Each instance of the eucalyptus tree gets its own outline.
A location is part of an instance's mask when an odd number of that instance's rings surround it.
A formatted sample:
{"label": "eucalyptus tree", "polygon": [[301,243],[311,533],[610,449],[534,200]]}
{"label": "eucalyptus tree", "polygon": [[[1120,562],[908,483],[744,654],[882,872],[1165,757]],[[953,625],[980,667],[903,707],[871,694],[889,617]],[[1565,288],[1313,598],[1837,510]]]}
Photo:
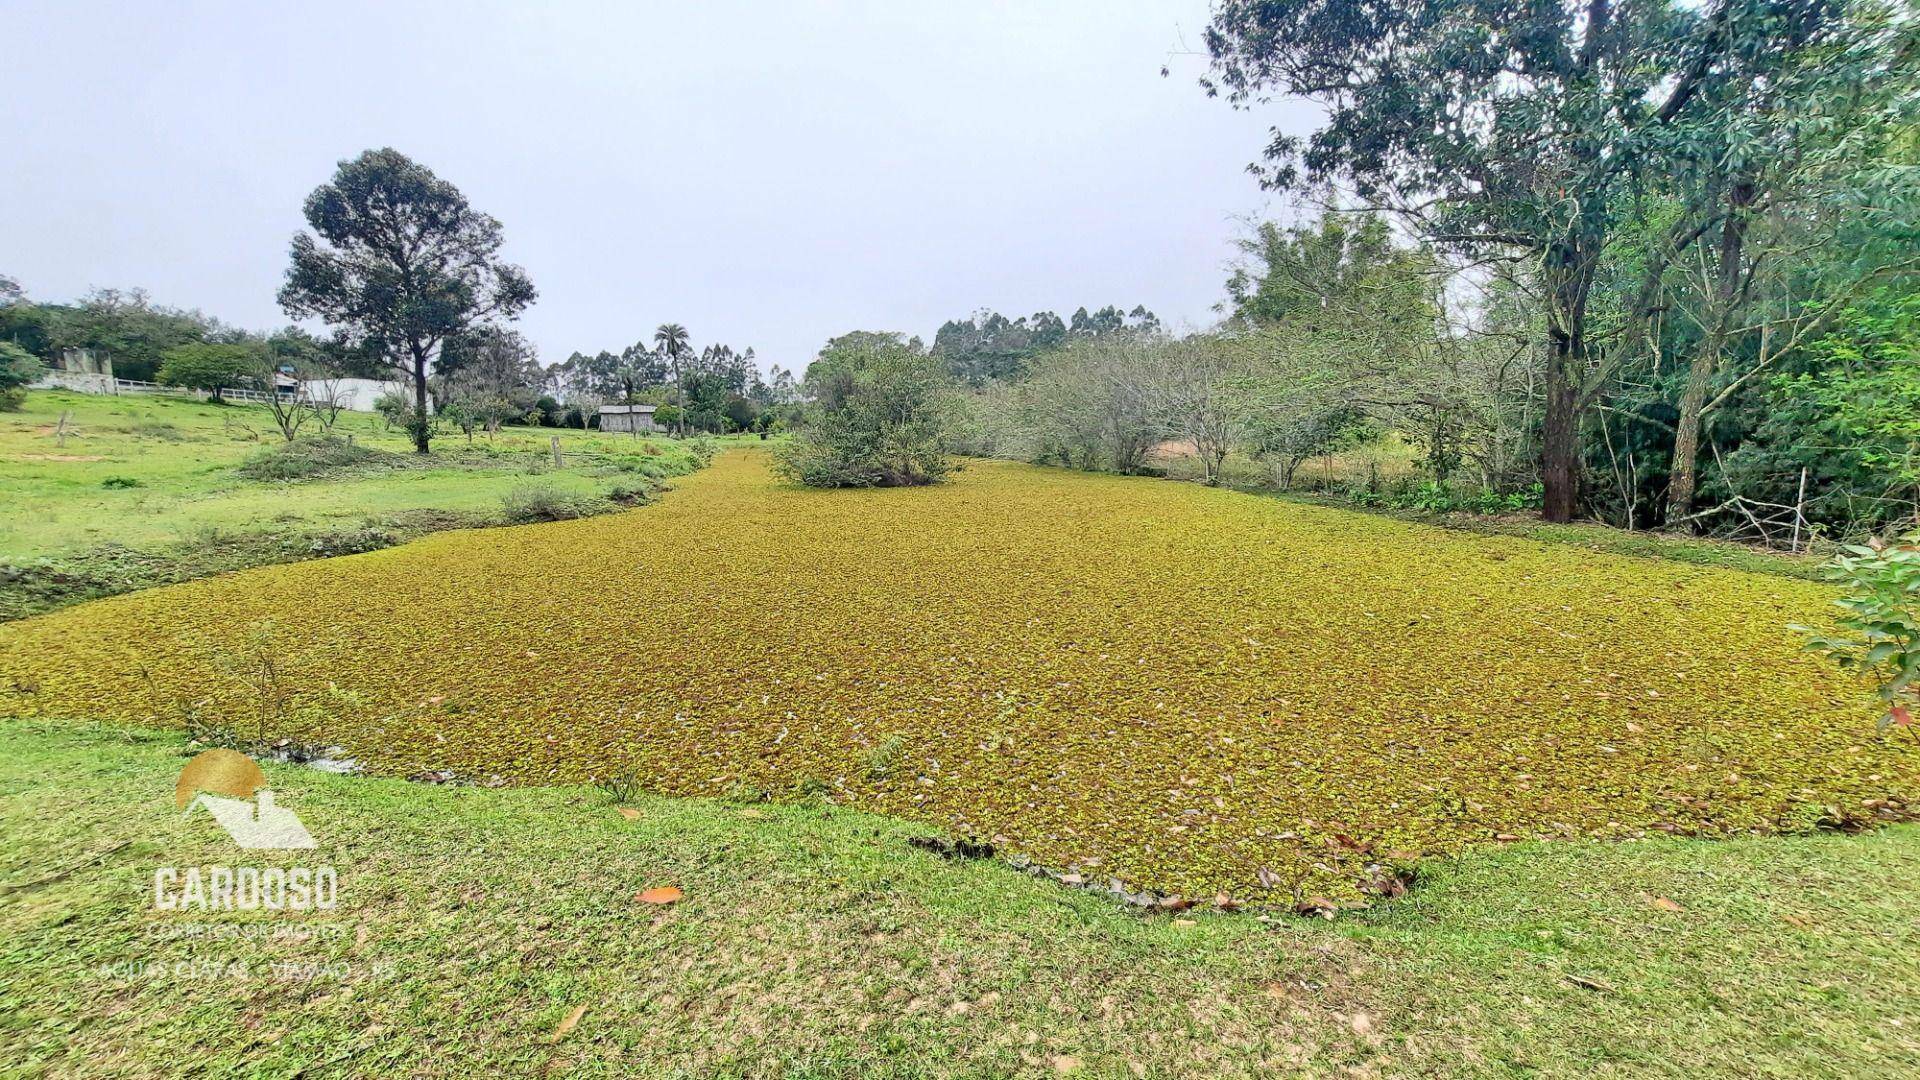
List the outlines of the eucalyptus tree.
{"label": "eucalyptus tree", "polygon": [[292,318],[317,317],[332,327],[347,347],[368,349],[412,381],[414,401],[408,424],[418,453],[429,452],[429,373],[446,345],[471,334],[490,321],[514,319],[537,295],[525,272],[499,258],[504,236],[499,221],[473,208],[458,188],[391,148],[367,151],[340,166],[332,179],[309,194],[303,212],[312,232],[297,233],[292,242],[291,263],[278,301]]}

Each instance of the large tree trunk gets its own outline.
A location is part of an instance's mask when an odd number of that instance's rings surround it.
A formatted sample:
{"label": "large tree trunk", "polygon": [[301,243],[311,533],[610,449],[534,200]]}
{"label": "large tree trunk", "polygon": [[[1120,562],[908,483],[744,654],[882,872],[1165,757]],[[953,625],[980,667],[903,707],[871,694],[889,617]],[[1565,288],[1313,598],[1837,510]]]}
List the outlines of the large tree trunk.
{"label": "large tree trunk", "polygon": [[428,421],[428,402],[427,357],[424,349],[416,343],[410,346],[412,355],[415,390],[415,409],[409,423],[417,454],[429,454],[430,429]]}
{"label": "large tree trunk", "polygon": [[1542,423],[1541,472],[1543,489],[1542,518],[1550,523],[1571,522],[1578,508],[1582,459],[1580,442],[1583,413],[1596,386],[1588,385],[1593,378],[1585,330],[1587,302],[1604,236],[1597,212],[1591,217],[1584,212],[1572,231],[1546,249],[1542,262],[1546,299],[1548,353],[1545,376],[1545,407]]}
{"label": "large tree trunk", "polygon": [[1584,334],[1585,296],[1591,273],[1576,244],[1567,243],[1549,252],[1548,325],[1548,359],[1545,376],[1545,407],[1542,426],[1541,471],[1543,490],[1542,518],[1548,522],[1561,523],[1572,521],[1578,506],[1581,459],[1580,433],[1588,366]]}
{"label": "large tree trunk", "polygon": [[[1562,356],[1554,355],[1548,369],[1545,410],[1542,428],[1542,473],[1543,493],[1542,516],[1545,521],[1559,523],[1571,522],[1577,507],[1580,458],[1579,432],[1580,422],[1580,388],[1570,376]],[[1556,352],[1562,343],[1555,341]]]}
{"label": "large tree trunk", "polygon": [[1720,363],[1733,322],[1743,268],[1743,245],[1747,210],[1755,198],[1755,185],[1741,180],[1730,186],[1727,217],[1722,229],[1716,290],[1707,330],[1689,366],[1688,381],[1680,402],[1667,497],[1667,521],[1674,522],[1685,518],[1693,512],[1698,486],[1697,471],[1705,400]]}
{"label": "large tree trunk", "polygon": [[1680,402],[1667,495],[1667,522],[1672,523],[1684,519],[1692,513],[1697,492],[1697,463],[1702,423],[1701,411],[1717,364],[1719,348],[1704,343],[1690,363],[1687,383]]}

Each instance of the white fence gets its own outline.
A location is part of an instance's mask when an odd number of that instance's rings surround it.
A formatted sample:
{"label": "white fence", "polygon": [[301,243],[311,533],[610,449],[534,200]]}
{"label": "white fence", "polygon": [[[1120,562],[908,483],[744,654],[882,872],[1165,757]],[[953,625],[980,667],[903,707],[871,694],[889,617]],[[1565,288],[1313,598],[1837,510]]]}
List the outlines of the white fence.
{"label": "white fence", "polygon": [[[148,381],[122,379],[103,374],[54,370],[48,372],[30,386],[34,389],[62,389],[91,394],[149,394],[204,399],[213,396],[205,391],[164,385]],[[277,399],[283,401],[304,401],[310,399],[305,387],[296,392],[282,391],[276,395],[257,390],[240,388],[221,388],[220,396],[227,400],[267,403]]]}
{"label": "white fence", "polygon": [[[205,391],[163,385],[151,382],[115,378],[114,383],[114,393],[137,393],[185,396],[204,399],[214,396]],[[223,388],[217,393],[222,399],[268,403],[277,399],[281,401],[295,401],[304,400],[306,396],[304,389],[297,393],[285,392],[274,394],[256,390],[237,388]]]}

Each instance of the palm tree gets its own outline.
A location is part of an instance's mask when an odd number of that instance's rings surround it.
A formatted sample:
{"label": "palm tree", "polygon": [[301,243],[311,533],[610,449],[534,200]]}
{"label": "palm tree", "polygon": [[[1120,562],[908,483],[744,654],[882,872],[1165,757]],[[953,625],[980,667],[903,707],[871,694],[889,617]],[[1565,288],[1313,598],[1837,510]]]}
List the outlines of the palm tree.
{"label": "palm tree", "polygon": [[684,326],[676,323],[661,324],[656,330],[654,340],[658,349],[668,360],[678,399],[680,433],[684,436],[686,429],[685,387],[681,376],[680,359],[688,351],[689,335]]}

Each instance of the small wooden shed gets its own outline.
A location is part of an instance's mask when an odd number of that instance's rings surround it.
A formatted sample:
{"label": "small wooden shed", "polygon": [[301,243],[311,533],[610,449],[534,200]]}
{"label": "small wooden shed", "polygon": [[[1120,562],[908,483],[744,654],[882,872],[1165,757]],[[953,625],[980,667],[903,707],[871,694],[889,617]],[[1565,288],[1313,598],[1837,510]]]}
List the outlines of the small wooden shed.
{"label": "small wooden shed", "polygon": [[606,432],[656,432],[662,430],[654,420],[655,405],[602,405],[598,413],[600,429]]}

